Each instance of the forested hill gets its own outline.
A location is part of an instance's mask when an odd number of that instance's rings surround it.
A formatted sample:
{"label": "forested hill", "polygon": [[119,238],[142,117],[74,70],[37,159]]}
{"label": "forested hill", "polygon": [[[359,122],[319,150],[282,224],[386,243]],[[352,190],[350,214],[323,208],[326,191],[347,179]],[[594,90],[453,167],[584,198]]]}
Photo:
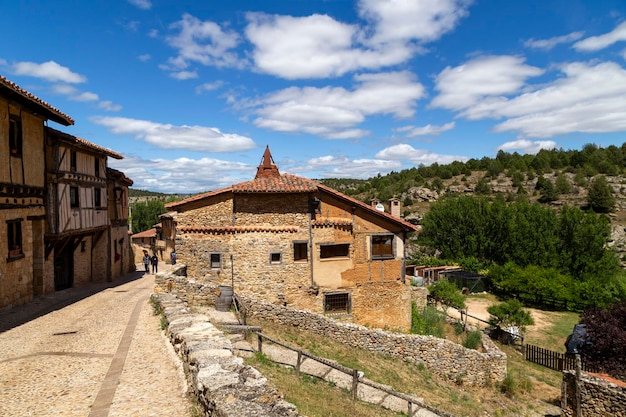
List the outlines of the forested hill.
{"label": "forested hill", "polygon": [[[593,144],[587,144],[580,150],[565,150],[561,149],[543,150],[534,155],[513,153],[499,151],[495,158],[470,159],[466,162],[457,161],[443,165],[435,163],[429,166],[422,166],[378,176],[365,180],[331,178],[320,180],[323,184],[368,203],[373,198],[385,202],[394,197],[402,199],[408,212],[412,211],[410,206],[415,200],[434,201],[441,195],[449,193],[473,193],[487,195],[502,194],[509,199],[518,194],[528,192],[528,198],[538,200],[544,195],[543,202],[549,203],[561,199],[583,202],[586,190],[592,178],[604,174],[612,184],[626,182],[626,142],[620,146],[611,146],[603,148]],[[615,195],[619,200],[622,195]],[[549,184],[542,179],[548,179]],[[550,183],[554,189],[550,190]]]}

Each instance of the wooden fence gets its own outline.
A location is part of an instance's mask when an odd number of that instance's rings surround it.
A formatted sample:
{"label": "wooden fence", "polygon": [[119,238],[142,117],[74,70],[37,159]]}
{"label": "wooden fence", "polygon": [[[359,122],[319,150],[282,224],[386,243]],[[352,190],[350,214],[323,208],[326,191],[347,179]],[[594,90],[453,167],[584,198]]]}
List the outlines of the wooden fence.
{"label": "wooden fence", "polygon": [[352,385],[351,390],[353,398],[357,400],[358,384],[363,384],[371,387],[408,402],[408,416],[413,417],[421,409],[426,409],[439,416],[444,417],[456,417],[451,414],[428,405],[416,398],[393,390],[385,386],[363,378],[363,373],[356,369],[352,369],[328,360],[324,358],[318,357],[300,349],[288,345],[261,333],[260,331],[256,331],[258,344],[257,348],[258,352],[262,353],[263,343],[264,339],[297,353],[297,358],[295,367],[296,375],[300,376],[301,366],[305,357],[335,369],[352,377]]}
{"label": "wooden fence", "polygon": [[[572,370],[576,370],[576,360],[574,355],[568,355],[543,348],[534,345],[524,344],[522,349],[524,356],[527,361],[541,365],[557,371]],[[594,372],[594,369],[582,362],[582,370],[588,372]]]}

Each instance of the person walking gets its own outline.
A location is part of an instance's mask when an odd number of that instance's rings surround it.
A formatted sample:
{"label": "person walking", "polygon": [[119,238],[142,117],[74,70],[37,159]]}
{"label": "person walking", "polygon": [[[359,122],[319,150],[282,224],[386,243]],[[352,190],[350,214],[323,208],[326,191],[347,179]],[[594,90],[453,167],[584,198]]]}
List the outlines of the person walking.
{"label": "person walking", "polygon": [[151,260],[152,268],[152,272],[153,274],[158,272],[158,258],[156,254],[156,253],[152,256]]}
{"label": "person walking", "polygon": [[151,259],[147,251],[145,251],[144,254],[143,258],[144,268],[146,273],[149,273],[149,266],[151,262]]}

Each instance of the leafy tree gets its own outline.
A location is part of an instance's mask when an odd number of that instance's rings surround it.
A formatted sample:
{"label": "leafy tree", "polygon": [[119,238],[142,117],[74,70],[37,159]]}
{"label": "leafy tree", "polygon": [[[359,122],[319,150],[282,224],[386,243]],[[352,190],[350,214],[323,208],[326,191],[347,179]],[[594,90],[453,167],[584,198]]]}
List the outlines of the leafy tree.
{"label": "leafy tree", "polygon": [[157,200],[150,200],[150,201],[134,203],[131,208],[131,221],[133,233],[136,233],[147,230],[153,227],[154,225],[159,223],[159,216],[166,212],[163,201]]}
{"label": "leafy tree", "polygon": [[450,306],[460,309],[465,308],[465,300],[466,298],[454,284],[445,279],[440,279],[433,285],[428,288],[430,297],[437,302],[444,306],[444,311]]}
{"label": "leafy tree", "polygon": [[486,195],[490,194],[492,190],[488,180],[486,176],[483,176],[478,182],[475,187],[475,193],[481,195]]}
{"label": "leafy tree", "polygon": [[616,201],[611,187],[608,183],[605,176],[598,176],[591,181],[588,191],[588,198],[587,200],[590,207],[597,213],[608,213],[614,209]]}
{"label": "leafy tree", "polygon": [[626,381],[626,302],[620,302],[606,308],[596,308],[585,311],[582,316],[581,323],[585,324],[589,343],[581,346],[581,355],[586,363],[590,364],[615,377]]}
{"label": "leafy tree", "polygon": [[489,306],[487,310],[490,313],[489,324],[496,327],[504,328],[512,326],[517,326],[523,331],[527,325],[534,325],[534,320],[529,312],[523,308],[522,303],[516,299],[511,299],[505,302]]}
{"label": "leafy tree", "polygon": [[556,179],[555,188],[556,193],[559,194],[568,194],[572,191],[572,186],[566,176],[562,174],[559,174]]}

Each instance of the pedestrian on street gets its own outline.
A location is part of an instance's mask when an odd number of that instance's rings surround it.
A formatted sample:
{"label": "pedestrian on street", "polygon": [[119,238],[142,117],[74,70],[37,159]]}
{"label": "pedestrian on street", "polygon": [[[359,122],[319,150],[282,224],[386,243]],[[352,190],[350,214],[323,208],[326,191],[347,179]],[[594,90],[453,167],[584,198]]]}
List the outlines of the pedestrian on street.
{"label": "pedestrian on street", "polygon": [[151,259],[152,267],[152,272],[153,274],[158,272],[158,258],[156,254],[154,254]]}
{"label": "pedestrian on street", "polygon": [[148,273],[149,273],[149,267],[151,260],[151,259],[147,251],[145,252],[144,253],[143,260],[145,272]]}

